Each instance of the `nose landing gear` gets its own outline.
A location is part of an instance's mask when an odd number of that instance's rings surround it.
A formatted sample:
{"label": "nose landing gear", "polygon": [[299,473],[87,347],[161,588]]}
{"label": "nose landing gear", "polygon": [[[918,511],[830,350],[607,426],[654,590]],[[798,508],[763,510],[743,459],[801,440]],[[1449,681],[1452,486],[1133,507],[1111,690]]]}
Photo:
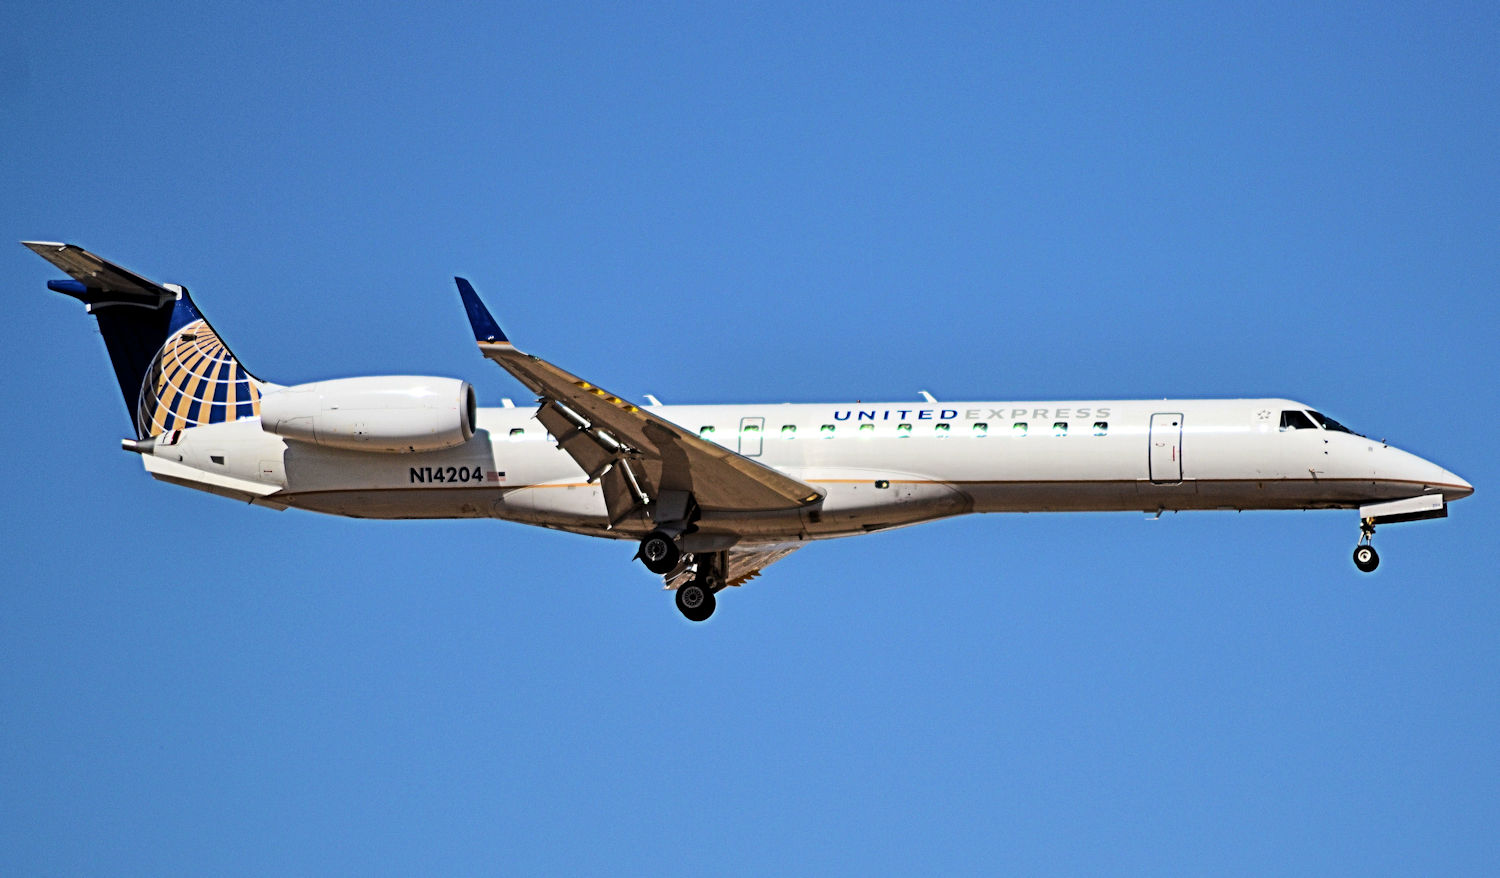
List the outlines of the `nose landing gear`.
{"label": "nose landing gear", "polygon": [[1375,570],[1379,563],[1379,556],[1372,544],[1373,536],[1375,532],[1375,524],[1373,519],[1366,518],[1361,520],[1361,537],[1353,553],[1353,562],[1361,572],[1369,573]]}

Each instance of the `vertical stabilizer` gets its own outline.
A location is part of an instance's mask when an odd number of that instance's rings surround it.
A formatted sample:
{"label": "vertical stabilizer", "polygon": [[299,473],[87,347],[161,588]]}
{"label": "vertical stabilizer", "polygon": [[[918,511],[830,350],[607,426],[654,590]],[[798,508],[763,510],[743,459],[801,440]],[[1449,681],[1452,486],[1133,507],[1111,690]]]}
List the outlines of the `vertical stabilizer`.
{"label": "vertical stabilizer", "polygon": [[137,440],[176,430],[258,416],[263,383],[246,371],[195,307],[187,291],[179,286],[157,284],[74,245],[45,242],[22,242],[26,246],[67,273],[71,279],[50,281],[48,288],[81,300],[96,318],[127,408],[135,424]]}

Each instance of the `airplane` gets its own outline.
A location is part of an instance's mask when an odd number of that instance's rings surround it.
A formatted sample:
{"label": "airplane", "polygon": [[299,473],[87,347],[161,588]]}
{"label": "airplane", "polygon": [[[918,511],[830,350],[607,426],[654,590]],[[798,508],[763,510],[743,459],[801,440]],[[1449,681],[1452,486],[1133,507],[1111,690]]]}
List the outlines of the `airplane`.
{"label": "airplane", "polygon": [[1435,463],[1357,433],[1301,402],[1278,398],[940,402],[924,391],[922,402],[673,406],[635,403],[514,346],[467,280],[454,278],[479,350],[534,394],[536,407],[478,408],[472,384],[456,378],[372,375],[286,386],[259,379],[241,365],[180,284],[156,283],[69,243],[21,242],[69,276],[46,286],[83,302],[96,318],[135,429],[122,443],[155,479],[262,506],[374,519],[493,518],[638,544],[636,557],[673,592],[680,613],[694,623],[709,619],[722,589],[740,585],[810,541],[864,534],[972,513],[1017,512],[1358,509],[1360,532],[1353,559],[1359,571],[1372,572],[1380,561],[1372,542],[1377,525],[1446,517],[1448,503],[1472,494],[1471,484]]}

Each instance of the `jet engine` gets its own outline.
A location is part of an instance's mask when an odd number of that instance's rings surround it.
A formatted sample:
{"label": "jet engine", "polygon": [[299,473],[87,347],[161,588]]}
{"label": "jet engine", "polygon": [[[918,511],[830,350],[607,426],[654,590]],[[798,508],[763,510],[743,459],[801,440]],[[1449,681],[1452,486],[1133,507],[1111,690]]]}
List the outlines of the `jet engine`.
{"label": "jet engine", "polygon": [[414,376],[382,376],[331,380],[281,388],[262,397],[260,411],[262,429],[285,438],[326,447],[373,452],[402,453],[436,451],[461,445],[473,437],[477,403],[472,387],[465,380]]}

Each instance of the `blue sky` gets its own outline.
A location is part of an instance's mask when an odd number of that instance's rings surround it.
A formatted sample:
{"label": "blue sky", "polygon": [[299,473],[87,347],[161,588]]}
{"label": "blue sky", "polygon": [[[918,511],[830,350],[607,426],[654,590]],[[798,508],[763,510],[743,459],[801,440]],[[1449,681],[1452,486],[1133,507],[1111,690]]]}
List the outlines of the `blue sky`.
{"label": "blue sky", "polygon": [[1353,569],[1354,513],[987,516],[809,547],[723,599],[710,624],[689,626],[626,546],[492,522],[361,522],[258,509],[152,482],[117,445],[129,426],[97,332],[76,303],[43,287],[57,272],[14,243],[0,253],[11,316],[0,359],[11,378],[0,418],[12,450],[0,603],[0,870],[10,874],[397,874],[1021,872],[1031,874],[1493,874],[1500,866],[1500,596],[1492,557],[1500,208],[1500,13],[1493,4],[1193,5],[787,4],[375,6],[48,3],[13,8],[0,43],[0,238],[72,240],[157,280],[183,283],[250,369],[282,384],[373,372],[464,376],[490,405],[525,391],[475,353],[450,277],[470,276],[517,343],[625,395],[681,402],[964,399],[1292,396],[1456,471],[1479,489],[1445,520],[1382,528],[1377,574]]}

